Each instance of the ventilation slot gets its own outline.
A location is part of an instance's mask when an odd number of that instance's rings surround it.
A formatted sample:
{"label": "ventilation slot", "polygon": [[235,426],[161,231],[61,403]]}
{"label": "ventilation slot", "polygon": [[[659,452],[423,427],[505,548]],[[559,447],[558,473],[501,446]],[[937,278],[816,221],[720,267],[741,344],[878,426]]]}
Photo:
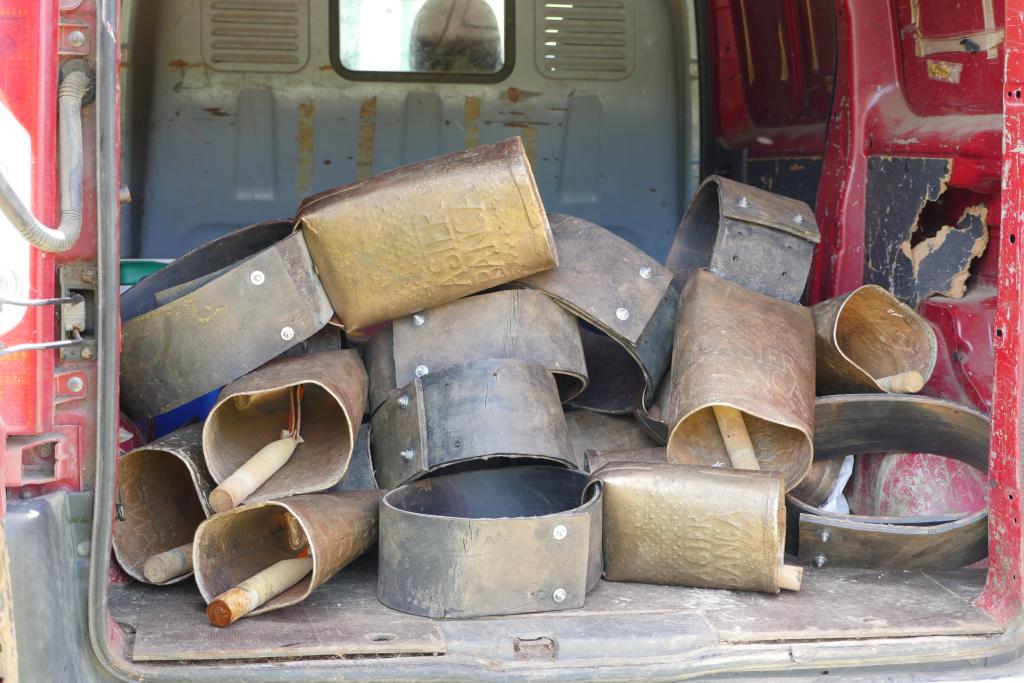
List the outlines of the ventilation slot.
{"label": "ventilation slot", "polygon": [[223,71],[287,72],[299,71],[307,62],[309,57],[309,15],[308,0],[209,0],[201,3],[202,21],[202,49],[205,62],[210,68]]}
{"label": "ventilation slot", "polygon": [[635,62],[635,8],[632,0],[571,0],[560,2],[537,0],[537,24],[535,53],[538,69],[547,77],[557,79],[621,80],[632,74]]}

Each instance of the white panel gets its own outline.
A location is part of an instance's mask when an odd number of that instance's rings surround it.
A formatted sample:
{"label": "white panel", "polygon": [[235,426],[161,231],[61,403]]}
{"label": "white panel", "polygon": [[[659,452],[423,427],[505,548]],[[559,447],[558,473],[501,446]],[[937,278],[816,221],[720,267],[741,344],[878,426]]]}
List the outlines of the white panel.
{"label": "white panel", "polygon": [[[32,207],[31,169],[32,163],[31,137],[27,131],[1,101],[0,102],[0,158],[0,169],[26,206]],[[0,298],[25,299],[29,296],[30,245],[13,226],[4,215],[0,214]],[[0,310],[0,335],[5,334],[18,325],[25,315],[27,309],[22,306],[3,306]]]}

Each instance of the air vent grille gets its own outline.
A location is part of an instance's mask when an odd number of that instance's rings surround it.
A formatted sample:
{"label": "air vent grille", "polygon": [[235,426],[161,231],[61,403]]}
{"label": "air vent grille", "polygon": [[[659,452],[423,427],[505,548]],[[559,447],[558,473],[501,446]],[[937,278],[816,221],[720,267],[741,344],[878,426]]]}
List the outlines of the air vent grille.
{"label": "air vent grille", "polygon": [[635,8],[632,0],[566,0],[559,2],[548,0],[536,0],[537,25],[535,53],[538,68],[547,77],[557,79],[621,80],[632,74],[635,63],[635,39],[636,29]]}
{"label": "air vent grille", "polygon": [[227,71],[291,72],[300,70],[309,60],[309,11],[308,0],[206,0],[201,3],[202,19],[202,50],[205,63],[212,69]]}

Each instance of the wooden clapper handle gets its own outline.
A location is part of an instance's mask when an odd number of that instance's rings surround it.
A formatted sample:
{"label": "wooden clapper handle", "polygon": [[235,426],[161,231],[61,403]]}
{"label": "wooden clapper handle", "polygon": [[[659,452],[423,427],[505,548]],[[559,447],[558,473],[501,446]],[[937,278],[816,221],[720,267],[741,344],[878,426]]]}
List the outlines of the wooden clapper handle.
{"label": "wooden clapper handle", "polygon": [[143,574],[147,580],[155,584],[161,584],[188,573],[193,570],[192,542],[154,555],[147,559],[143,566]]}
{"label": "wooden clapper handle", "polygon": [[[738,409],[725,405],[714,405],[713,410],[726,449],[734,469],[760,470],[760,466],[742,414]],[[778,570],[778,584],[782,590],[800,591],[803,571],[802,567],[782,564]]]}
{"label": "wooden clapper handle", "polygon": [[877,385],[888,393],[917,393],[924,387],[924,379],[920,372],[912,371],[907,371],[898,374],[880,378],[876,380]]}
{"label": "wooden clapper handle", "polygon": [[267,444],[209,494],[209,502],[212,509],[218,513],[228,511],[239,505],[250,495],[285,465],[291,457],[301,440],[297,435],[290,435]]}
{"label": "wooden clapper handle", "polygon": [[224,627],[245,616],[298,583],[313,570],[313,561],[311,557],[302,557],[282,560],[267,568],[218,596],[208,605],[207,612],[209,621],[213,626]]}

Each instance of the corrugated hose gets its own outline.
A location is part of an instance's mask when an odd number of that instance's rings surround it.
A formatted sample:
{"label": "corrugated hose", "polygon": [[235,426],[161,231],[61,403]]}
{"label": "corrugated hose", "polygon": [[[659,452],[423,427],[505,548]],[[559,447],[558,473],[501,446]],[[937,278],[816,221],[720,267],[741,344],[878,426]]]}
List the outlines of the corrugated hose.
{"label": "corrugated hose", "polygon": [[59,154],[60,222],[56,228],[50,228],[37,219],[16,193],[6,177],[0,171],[0,209],[24,238],[38,249],[49,252],[62,252],[73,248],[79,237],[82,225],[83,185],[83,140],[81,115],[82,101],[91,84],[88,75],[83,71],[73,71],[63,78],[58,90],[59,124],[58,150]]}

